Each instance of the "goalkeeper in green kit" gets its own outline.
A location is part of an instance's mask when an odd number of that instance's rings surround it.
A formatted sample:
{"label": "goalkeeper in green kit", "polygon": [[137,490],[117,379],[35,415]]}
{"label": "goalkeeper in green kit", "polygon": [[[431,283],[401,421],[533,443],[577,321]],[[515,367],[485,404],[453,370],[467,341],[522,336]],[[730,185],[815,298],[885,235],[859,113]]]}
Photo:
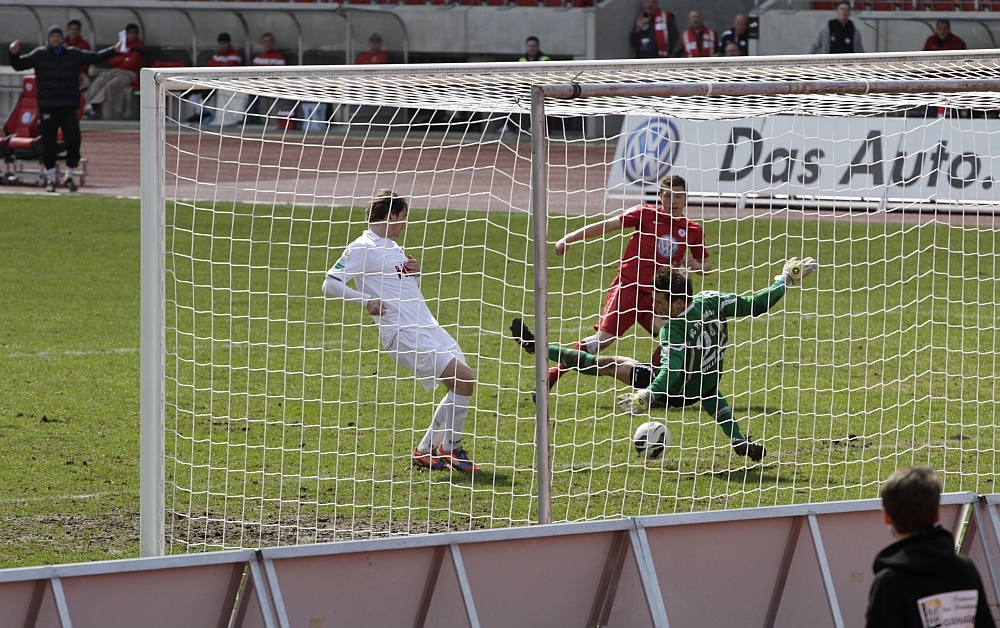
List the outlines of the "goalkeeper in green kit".
{"label": "goalkeeper in green kit", "polygon": [[[660,332],[660,342],[664,356],[664,365],[657,370],[651,365],[620,356],[594,356],[583,352],[550,345],[549,354],[566,366],[581,373],[612,376],[641,390],[619,397],[619,407],[624,411],[637,415],[646,413],[651,406],[683,407],[700,402],[703,410],[715,419],[731,441],[735,453],[759,462],[767,454],[763,445],[751,442],[742,435],[728,403],[718,390],[725,351],[728,345],[728,318],[764,314],[783,297],[788,286],[794,286],[817,269],[816,260],[791,258],[771,286],[750,296],[704,290],[694,296],[692,283],[686,271],[666,266],[659,268],[654,279],[654,307],[658,315],[669,319]],[[530,352],[534,352],[533,337],[520,320],[516,318],[512,330],[517,341]]]}

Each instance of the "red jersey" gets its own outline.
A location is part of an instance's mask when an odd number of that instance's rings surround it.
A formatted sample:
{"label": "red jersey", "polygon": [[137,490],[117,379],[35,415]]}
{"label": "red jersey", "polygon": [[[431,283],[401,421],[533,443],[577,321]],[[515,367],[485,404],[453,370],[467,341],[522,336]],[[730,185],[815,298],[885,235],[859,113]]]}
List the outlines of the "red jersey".
{"label": "red jersey", "polygon": [[255,56],[252,61],[252,65],[257,66],[284,66],[286,61],[282,53],[276,50],[273,50],[269,52],[262,52]]}
{"label": "red jersey", "polygon": [[369,50],[362,53],[356,58],[355,64],[387,64],[389,61],[388,53],[384,50],[374,51]]}
{"label": "red jersey", "polygon": [[697,222],[686,217],[675,218],[653,205],[645,204],[627,210],[622,216],[623,227],[635,227],[634,231],[626,247],[618,273],[622,285],[637,283],[644,289],[651,290],[655,273],[658,268],[665,265],[681,266],[684,258],[689,249],[692,257],[699,262],[704,261],[708,256],[704,243],[702,226]]}
{"label": "red jersey", "polygon": [[206,65],[209,67],[220,67],[243,66],[243,60],[242,54],[230,46],[226,52],[216,52],[208,61]]}
{"label": "red jersey", "polygon": [[928,37],[922,50],[928,51],[963,50],[967,49],[967,45],[965,41],[952,33],[943,41],[939,39],[936,33]]}

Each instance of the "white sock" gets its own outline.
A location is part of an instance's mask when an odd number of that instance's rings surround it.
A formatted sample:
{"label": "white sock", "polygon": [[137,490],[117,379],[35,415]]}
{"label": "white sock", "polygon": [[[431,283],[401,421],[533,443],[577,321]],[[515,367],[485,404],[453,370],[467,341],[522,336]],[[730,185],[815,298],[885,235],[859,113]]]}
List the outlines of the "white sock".
{"label": "white sock", "polygon": [[580,341],[581,348],[590,354],[594,355],[598,353],[600,349],[600,344],[596,335],[593,335]]}
{"label": "white sock", "polygon": [[50,168],[45,170],[45,173],[47,181],[55,181],[56,177],[56,168]]}
{"label": "white sock", "polygon": [[74,168],[70,167],[66,167],[66,178],[69,179],[74,177]]}
{"label": "white sock", "polygon": [[427,454],[435,447],[441,444],[445,437],[445,432],[447,425],[453,421],[455,406],[455,398],[454,393],[448,392],[438,405],[433,415],[431,424],[417,447],[417,452]]}
{"label": "white sock", "polygon": [[445,436],[442,449],[450,451],[460,448],[462,434],[468,413],[471,397],[467,396],[452,395],[454,400],[450,424],[446,426]]}

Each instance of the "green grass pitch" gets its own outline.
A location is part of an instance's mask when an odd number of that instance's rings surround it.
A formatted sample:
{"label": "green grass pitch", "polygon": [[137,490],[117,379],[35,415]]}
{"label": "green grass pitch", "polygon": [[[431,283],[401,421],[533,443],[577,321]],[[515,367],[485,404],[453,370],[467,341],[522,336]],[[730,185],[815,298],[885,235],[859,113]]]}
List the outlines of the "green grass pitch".
{"label": "green grass pitch", "polygon": [[[167,502],[171,549],[300,542],[381,534],[528,524],[535,520],[533,360],[504,335],[511,317],[525,313],[533,321],[528,217],[519,214],[413,210],[402,243],[423,265],[422,291],[442,324],[456,336],[479,379],[465,445],[484,468],[476,478],[415,470],[408,458],[442,392],[426,392],[379,351],[378,332],[360,308],[326,300],[320,294],[323,273],[364,226],[361,209],[170,205],[168,209],[167,316]],[[770,454],[762,466],[732,456],[719,428],[695,408],[652,412],[669,427],[675,444],[661,461],[642,463],[628,440],[639,420],[615,412],[621,384],[568,374],[553,396],[553,513],[555,521],[876,496],[877,484],[898,464],[927,463],[944,472],[945,489],[990,492],[995,478],[997,235],[990,230],[858,220],[746,220],[705,221],[706,235],[718,268],[695,287],[746,292],[765,286],[789,255],[817,256],[822,269],[764,317],[732,323],[724,386],[744,431],[765,442]],[[13,453],[0,471],[0,539],[7,540],[3,566],[135,555],[138,502],[138,202],[93,198],[4,197],[0,217],[0,271],[5,293],[0,351],[0,434]],[[575,246],[565,259],[550,257],[550,323],[555,340],[569,345],[595,322],[624,243],[622,236]],[[653,345],[640,329],[610,349],[645,360]],[[583,217],[552,217],[551,239],[583,224]],[[65,542],[89,534],[86,544]]]}

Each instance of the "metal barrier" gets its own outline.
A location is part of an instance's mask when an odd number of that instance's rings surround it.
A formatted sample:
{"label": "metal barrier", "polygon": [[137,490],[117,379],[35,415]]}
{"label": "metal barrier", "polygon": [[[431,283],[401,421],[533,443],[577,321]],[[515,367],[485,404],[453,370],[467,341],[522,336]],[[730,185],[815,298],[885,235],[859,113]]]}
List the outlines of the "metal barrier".
{"label": "metal barrier", "polygon": [[[643,517],[601,522],[567,524],[140,559],[0,571],[0,628],[134,625],[141,616],[143,625],[283,628],[345,625],[424,626],[430,616],[435,624],[461,626],[715,626],[730,625],[863,627],[874,554],[893,541],[882,519],[880,499]],[[1000,590],[996,568],[1000,555],[1000,496],[956,493],[941,496],[941,525],[955,533],[961,554],[970,556],[979,569],[995,614]]]}

